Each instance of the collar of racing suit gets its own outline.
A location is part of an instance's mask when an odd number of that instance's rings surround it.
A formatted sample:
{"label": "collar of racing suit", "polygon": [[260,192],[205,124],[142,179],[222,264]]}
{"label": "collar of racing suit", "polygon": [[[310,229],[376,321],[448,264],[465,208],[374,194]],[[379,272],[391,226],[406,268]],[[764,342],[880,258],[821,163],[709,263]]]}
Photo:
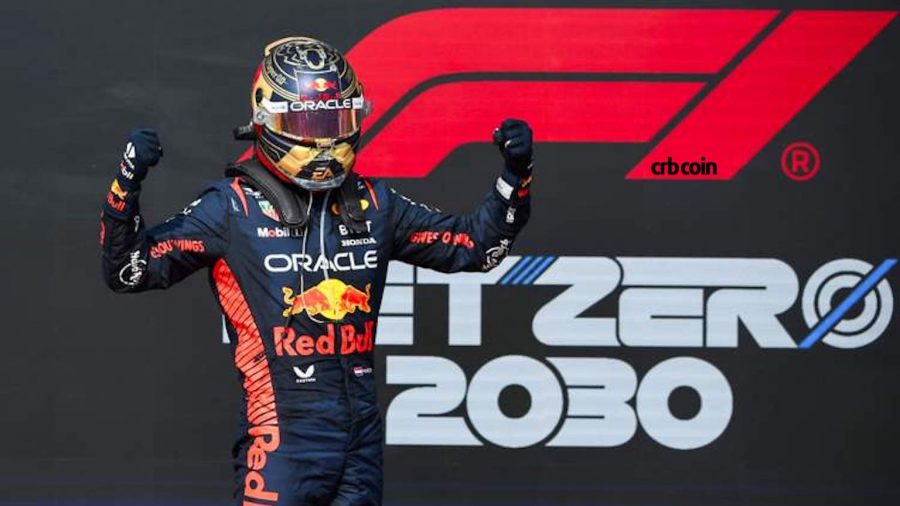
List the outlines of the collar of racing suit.
{"label": "collar of racing suit", "polygon": [[[269,167],[265,159],[256,153],[254,147],[251,152],[247,153],[226,169],[226,176],[238,176],[245,179],[258,190],[262,192],[278,211],[279,219],[283,225],[295,228],[304,227],[309,216],[308,203],[313,192],[308,192],[285,180]],[[345,226],[353,233],[362,233],[366,232],[365,214],[361,206],[358,194],[361,184],[358,175],[350,171],[339,188],[338,199],[338,213]]]}

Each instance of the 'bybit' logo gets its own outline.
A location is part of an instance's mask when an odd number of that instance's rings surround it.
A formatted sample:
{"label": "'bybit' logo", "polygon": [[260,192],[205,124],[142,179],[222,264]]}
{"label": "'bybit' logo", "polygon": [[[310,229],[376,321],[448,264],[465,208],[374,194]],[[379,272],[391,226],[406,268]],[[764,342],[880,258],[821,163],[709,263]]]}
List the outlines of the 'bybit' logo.
{"label": "'bybit' logo", "polygon": [[[378,27],[352,47],[347,56],[366,87],[366,96],[378,105],[366,119],[363,155],[366,160],[364,175],[386,177],[424,177],[457,147],[470,142],[487,142],[486,135],[502,117],[524,117],[533,124],[536,142],[646,143],[650,152],[627,173],[629,179],[731,179],[897,15],[890,11],[855,11],[734,9],[456,8],[421,11],[401,16]],[[702,175],[659,175],[651,171],[651,164],[669,156],[676,160],[716,160],[718,172]],[[460,40],[479,40],[477,55],[458,57]],[[422,131],[441,132],[424,144],[418,142]],[[448,109],[465,113],[447,115]],[[580,81],[585,74],[597,77]]]}

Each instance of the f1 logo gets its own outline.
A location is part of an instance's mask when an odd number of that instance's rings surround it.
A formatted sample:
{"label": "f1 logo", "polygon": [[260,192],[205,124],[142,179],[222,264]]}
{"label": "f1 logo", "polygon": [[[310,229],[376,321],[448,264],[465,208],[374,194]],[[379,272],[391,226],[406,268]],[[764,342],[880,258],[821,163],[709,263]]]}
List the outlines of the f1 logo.
{"label": "f1 logo", "polygon": [[[697,9],[460,8],[423,11],[398,17],[373,30],[347,53],[376,108],[366,121],[365,156],[359,168],[364,175],[386,177],[425,177],[456,147],[482,139],[505,116],[526,117],[533,125],[537,142],[650,143],[650,152],[627,173],[629,179],[679,178],[652,174],[651,163],[671,156],[674,160],[713,160],[719,165],[716,174],[689,176],[693,179],[731,179],[897,15],[891,11],[850,11]],[[423,132],[437,133],[421,142]]]}

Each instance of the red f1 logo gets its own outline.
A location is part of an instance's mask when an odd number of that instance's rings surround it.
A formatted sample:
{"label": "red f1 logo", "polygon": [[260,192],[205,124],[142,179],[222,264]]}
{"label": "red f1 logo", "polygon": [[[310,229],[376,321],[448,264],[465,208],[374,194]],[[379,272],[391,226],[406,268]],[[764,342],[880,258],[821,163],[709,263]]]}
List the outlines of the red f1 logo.
{"label": "red f1 logo", "polygon": [[[714,160],[718,166],[717,174],[689,176],[693,179],[730,179],[897,15],[892,11],[794,11],[787,13],[771,10],[667,9],[458,8],[423,11],[399,17],[375,29],[349,51],[348,57],[365,84],[366,95],[377,106],[367,120],[367,139],[358,169],[365,175],[387,177],[424,177],[459,145],[481,141],[504,116],[524,117],[533,125],[537,142],[651,143],[650,153],[626,174],[629,179],[675,179],[686,176],[656,176],[650,170],[652,162],[670,157],[676,160]],[[423,143],[422,132],[442,132]],[[546,74],[547,80],[535,80],[532,74]]]}

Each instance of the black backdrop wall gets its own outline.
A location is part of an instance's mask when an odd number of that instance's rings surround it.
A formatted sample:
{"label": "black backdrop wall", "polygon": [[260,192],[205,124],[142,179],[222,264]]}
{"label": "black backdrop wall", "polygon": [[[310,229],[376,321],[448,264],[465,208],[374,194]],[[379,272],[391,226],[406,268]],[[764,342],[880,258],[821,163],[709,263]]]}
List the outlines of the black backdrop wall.
{"label": "black backdrop wall", "polygon": [[[360,170],[386,176],[435,167],[426,177],[392,180],[400,191],[455,212],[473,207],[495,176],[499,156],[487,142],[456,145],[461,128],[481,129],[479,111],[522,108],[520,96],[557,89],[519,113],[534,123],[539,142],[534,217],[508,260],[492,274],[445,278],[424,270],[393,270],[392,314],[380,322],[378,373],[387,417],[386,504],[896,504],[900,499],[896,470],[900,346],[892,289],[898,281],[896,233],[900,38],[893,2],[540,2],[466,2],[467,7],[549,7],[536,31],[522,11],[495,12],[476,40],[447,13],[447,27],[413,17],[410,26],[439,40],[455,33],[472,54],[439,71],[447,52],[422,51],[439,69],[399,91],[396,103],[377,101],[392,73],[366,61],[379,114],[361,156]],[[249,81],[265,43],[290,33],[318,36],[362,59],[393,49],[377,41],[363,53],[361,41],[386,22],[414,11],[461,6],[450,2],[31,2],[0,5],[4,153],[2,194],[4,331],[0,367],[0,501],[4,504],[225,504],[231,493],[230,451],[240,397],[216,305],[201,274],[166,292],[124,297],[108,293],[98,273],[97,216],[128,129],[143,125],[159,128],[167,155],[145,185],[143,211],[154,223],[179,210],[244,147],[230,139],[230,128],[246,120]],[[667,181],[648,173],[648,153],[690,162],[690,145],[721,165],[718,179]],[[446,113],[417,122],[416,96],[453,97],[455,83],[517,81],[495,95],[491,83]],[[644,39],[630,39],[628,29],[599,38],[589,27],[614,15],[611,8],[640,7],[649,11],[622,15]],[[594,36],[620,57],[607,65],[580,64],[570,53]],[[574,7],[585,8],[582,27],[556,40],[558,56],[548,57],[543,29],[553,33]],[[380,156],[412,131],[418,147],[398,169]],[[819,337],[811,331],[844,300],[864,296]],[[665,24],[648,31],[661,9],[707,9]],[[785,152],[795,141],[811,144],[820,158],[813,176],[802,170],[811,151]],[[534,66],[511,66],[496,53],[517,60],[534,51]],[[620,84],[648,84],[606,102]],[[435,145],[448,146],[449,156],[428,162]],[[832,17],[793,10],[829,10]]]}

